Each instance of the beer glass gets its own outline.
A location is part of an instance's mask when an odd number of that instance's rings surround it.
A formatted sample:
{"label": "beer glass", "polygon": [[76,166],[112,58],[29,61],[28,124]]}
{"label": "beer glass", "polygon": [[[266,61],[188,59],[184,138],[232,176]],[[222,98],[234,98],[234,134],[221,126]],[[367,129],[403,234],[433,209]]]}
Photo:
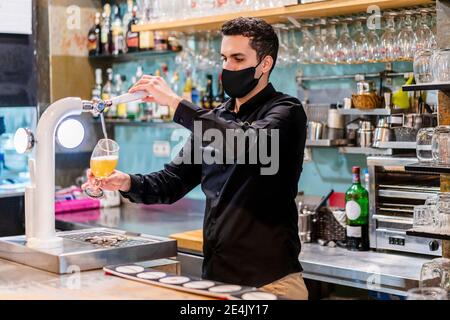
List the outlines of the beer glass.
{"label": "beer glass", "polygon": [[101,198],[103,195],[103,190],[99,187],[101,183],[101,179],[105,178],[111,175],[114,171],[117,165],[119,156],[119,145],[114,140],[108,139],[102,139],[98,141],[98,142],[92,153],[90,161],[90,166],[92,173],[95,177],[95,181],[93,185],[89,187],[87,187],[85,191],[87,195],[93,198]]}

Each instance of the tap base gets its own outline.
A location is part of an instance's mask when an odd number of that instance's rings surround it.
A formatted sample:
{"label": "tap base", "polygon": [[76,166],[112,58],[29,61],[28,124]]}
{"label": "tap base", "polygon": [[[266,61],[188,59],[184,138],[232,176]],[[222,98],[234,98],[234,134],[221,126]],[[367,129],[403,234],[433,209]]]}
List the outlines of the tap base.
{"label": "tap base", "polygon": [[26,246],[30,248],[41,249],[52,249],[61,248],[63,245],[63,239],[55,236],[55,237],[47,239],[31,238],[27,238]]}

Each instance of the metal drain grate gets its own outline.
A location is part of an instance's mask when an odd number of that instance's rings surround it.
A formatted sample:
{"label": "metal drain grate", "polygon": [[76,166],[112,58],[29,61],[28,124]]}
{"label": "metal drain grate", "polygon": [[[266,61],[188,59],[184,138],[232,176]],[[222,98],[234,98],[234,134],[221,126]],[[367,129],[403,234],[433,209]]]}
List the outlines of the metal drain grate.
{"label": "metal drain grate", "polygon": [[[61,235],[62,239],[63,238],[85,243],[89,243],[97,247],[127,247],[143,245],[152,243],[153,241],[138,239],[129,237],[125,235],[105,232],[86,232],[84,233],[75,233],[73,234]],[[104,243],[100,244],[96,243],[92,243],[90,240],[93,238],[100,238],[109,239],[114,237],[123,238],[125,240],[118,240],[112,243]]]}

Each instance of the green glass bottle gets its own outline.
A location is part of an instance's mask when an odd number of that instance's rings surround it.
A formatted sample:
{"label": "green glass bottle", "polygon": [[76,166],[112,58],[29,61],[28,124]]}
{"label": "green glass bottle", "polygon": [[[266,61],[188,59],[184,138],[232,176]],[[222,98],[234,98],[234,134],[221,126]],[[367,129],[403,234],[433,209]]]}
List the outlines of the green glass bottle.
{"label": "green glass bottle", "polygon": [[368,224],[369,212],[369,206],[368,191],[361,185],[360,174],[360,167],[354,166],[352,169],[352,186],[347,190],[345,198],[346,202],[347,230],[346,228],[347,249],[354,251],[364,251],[369,250]]}

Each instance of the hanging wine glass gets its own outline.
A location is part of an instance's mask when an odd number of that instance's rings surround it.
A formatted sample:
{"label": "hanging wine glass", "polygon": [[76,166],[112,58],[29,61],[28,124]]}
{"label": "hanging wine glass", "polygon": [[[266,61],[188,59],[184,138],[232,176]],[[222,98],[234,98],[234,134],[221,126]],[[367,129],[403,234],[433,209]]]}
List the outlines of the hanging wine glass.
{"label": "hanging wine glass", "polygon": [[184,70],[188,70],[192,71],[194,66],[195,56],[195,51],[192,49],[191,44],[195,41],[192,41],[192,35],[182,34],[181,33],[178,37],[182,47],[182,50],[176,55],[175,60],[175,64]]}
{"label": "hanging wine glass", "polygon": [[354,29],[353,40],[355,48],[354,56],[355,58],[355,63],[364,63],[368,61],[368,42],[365,32],[364,34],[363,24],[366,20],[366,18],[361,16],[355,19],[355,24]]}
{"label": "hanging wine glass", "polygon": [[289,55],[289,51],[288,46],[286,41],[287,29],[285,25],[283,24],[277,24],[273,26],[277,34],[279,41],[279,46],[277,62],[278,66],[283,67],[287,66],[290,62]]}
{"label": "hanging wine glass", "polygon": [[208,39],[209,44],[208,57],[207,57],[209,64],[212,68],[220,69],[221,67],[221,56],[217,47],[216,48],[216,43],[215,39],[217,38],[220,33],[220,31],[209,31],[207,36],[209,40]]}
{"label": "hanging wine glass", "polygon": [[389,62],[394,61],[398,58],[399,50],[397,40],[397,34],[395,28],[395,17],[397,17],[397,13],[393,12],[389,12],[384,15],[385,24],[385,28],[384,32],[381,37],[380,55],[383,62]]}
{"label": "hanging wine glass", "polygon": [[289,52],[289,59],[294,63],[298,63],[299,61],[298,57],[299,43],[297,36],[297,28],[294,26],[289,28],[289,48],[288,46]]}
{"label": "hanging wine glass", "polygon": [[314,25],[314,35],[312,45],[310,48],[310,58],[312,63],[319,64],[323,63],[325,61],[324,56],[324,43],[322,40],[322,26],[324,25],[324,21],[322,18],[319,22],[318,20]]}
{"label": "hanging wine glass", "polygon": [[338,20],[336,19],[330,19],[328,22],[328,26],[326,35],[324,43],[324,59],[325,63],[332,64],[336,64],[337,62],[336,58],[337,50],[337,40],[338,42],[336,27]]}
{"label": "hanging wine glass", "polygon": [[416,48],[417,38],[415,33],[412,27],[412,18],[413,12],[408,10],[409,11],[405,11],[404,16],[402,20],[402,27],[400,32],[398,33],[397,40],[399,48],[399,60],[408,61],[413,60]]}
{"label": "hanging wine glass", "polygon": [[428,25],[428,10],[426,9],[419,10],[420,16],[418,22],[417,28],[415,31],[417,38],[417,42],[416,46],[417,50],[432,49],[436,49],[437,46],[435,37],[432,31]]}
{"label": "hanging wine glass", "polygon": [[[377,30],[375,25],[370,25],[372,26],[367,25],[368,29],[367,34],[367,48],[368,50],[367,61],[372,63],[381,61],[382,60],[380,48],[380,38],[378,35]],[[380,19],[382,19],[381,18],[380,14],[375,18]]]}
{"label": "hanging wine glass", "polygon": [[345,64],[349,64],[354,63],[355,59],[354,57],[355,47],[354,43],[350,35],[348,25],[354,20],[351,18],[344,18],[341,22],[341,26],[340,33],[337,44],[337,55],[336,59],[338,63]]}
{"label": "hanging wine glass", "polygon": [[312,28],[312,24],[307,23],[303,23],[301,27],[302,38],[301,43],[299,47],[297,61],[298,59],[299,63],[305,64],[309,64],[311,61],[310,53],[311,49],[310,49],[313,45],[313,40],[310,31],[311,26]]}

